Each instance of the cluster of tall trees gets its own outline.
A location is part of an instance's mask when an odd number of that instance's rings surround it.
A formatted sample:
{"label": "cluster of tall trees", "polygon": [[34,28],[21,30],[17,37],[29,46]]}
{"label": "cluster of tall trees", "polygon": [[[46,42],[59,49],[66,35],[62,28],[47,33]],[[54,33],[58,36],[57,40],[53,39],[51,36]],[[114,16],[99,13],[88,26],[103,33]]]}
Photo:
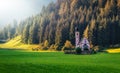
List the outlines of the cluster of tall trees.
{"label": "cluster of tall trees", "polygon": [[47,40],[49,43],[49,45],[55,44],[61,46],[63,46],[66,41],[67,40],[71,41],[71,42],[74,46],[75,42],[75,27],[78,27],[80,32],[80,38],[84,37],[88,38],[88,39],[92,45],[97,46],[95,45],[104,46],[108,46],[113,45],[120,44],[120,33],[119,35],[120,29],[120,0],[57,0],[57,2],[55,3],[51,2],[48,6],[44,6],[41,12],[35,16],[30,17],[25,20],[20,22],[21,23],[14,22],[15,26],[11,27],[9,25],[4,28],[4,29],[0,31],[0,38],[3,39],[10,39],[15,36],[19,35],[23,35],[22,36],[21,38],[23,43],[32,44],[37,44],[45,42]]}

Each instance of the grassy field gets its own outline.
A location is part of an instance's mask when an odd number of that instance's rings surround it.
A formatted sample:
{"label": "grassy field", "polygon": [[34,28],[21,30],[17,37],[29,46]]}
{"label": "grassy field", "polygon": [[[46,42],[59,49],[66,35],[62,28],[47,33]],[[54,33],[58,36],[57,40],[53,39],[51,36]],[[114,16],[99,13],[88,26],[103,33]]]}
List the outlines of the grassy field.
{"label": "grassy field", "polygon": [[100,53],[92,55],[67,55],[62,52],[31,52],[20,50],[9,50],[1,49],[0,52],[0,73],[120,73],[120,53],[113,54],[104,53]]}

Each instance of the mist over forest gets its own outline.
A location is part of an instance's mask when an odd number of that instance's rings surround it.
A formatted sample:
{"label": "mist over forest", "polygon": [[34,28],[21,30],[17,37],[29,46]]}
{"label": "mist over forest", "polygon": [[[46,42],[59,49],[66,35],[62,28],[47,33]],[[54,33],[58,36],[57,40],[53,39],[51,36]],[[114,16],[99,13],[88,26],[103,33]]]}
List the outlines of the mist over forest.
{"label": "mist over forest", "polygon": [[[40,13],[43,6],[47,6],[49,3],[53,1],[54,2],[56,2],[56,0],[0,0],[0,26],[5,26],[9,24],[11,24],[12,25],[14,21],[17,21],[18,23],[22,20],[24,20],[29,17],[32,16],[36,15],[36,14]],[[0,28],[4,28],[2,27],[0,27]]]}

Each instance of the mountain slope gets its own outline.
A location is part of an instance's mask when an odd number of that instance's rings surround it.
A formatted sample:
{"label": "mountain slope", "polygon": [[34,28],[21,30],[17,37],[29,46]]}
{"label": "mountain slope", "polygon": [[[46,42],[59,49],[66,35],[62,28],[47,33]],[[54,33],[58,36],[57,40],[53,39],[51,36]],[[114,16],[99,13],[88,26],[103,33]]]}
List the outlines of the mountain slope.
{"label": "mountain slope", "polygon": [[55,3],[51,2],[48,6],[44,7],[43,8],[41,12],[37,15],[30,17],[22,21],[17,25],[13,27],[7,26],[1,31],[0,32],[0,39],[10,39],[17,35],[21,35],[22,37],[22,42],[28,44],[42,44],[46,41],[48,41],[49,45],[56,45],[60,47],[64,46],[64,43],[68,40],[73,44],[71,45],[75,45],[75,27],[78,27],[78,31],[80,32],[80,39],[84,37],[88,38],[89,41],[92,49],[95,46],[106,47],[110,47],[115,45],[119,45],[116,47],[120,47],[120,33],[119,35],[120,29],[120,4],[119,0],[57,0],[57,2]]}

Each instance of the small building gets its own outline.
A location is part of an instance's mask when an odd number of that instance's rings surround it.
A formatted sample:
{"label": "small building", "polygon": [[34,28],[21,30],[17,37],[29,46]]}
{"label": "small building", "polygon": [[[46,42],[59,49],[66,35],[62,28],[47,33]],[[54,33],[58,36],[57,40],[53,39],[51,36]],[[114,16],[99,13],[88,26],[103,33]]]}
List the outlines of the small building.
{"label": "small building", "polygon": [[[75,46],[76,50],[74,49],[75,50],[70,49],[68,50],[64,50],[64,53],[67,54],[91,54],[90,44],[87,38],[84,37],[80,39],[80,33],[78,29],[79,28],[75,28]],[[81,48],[79,50],[79,53],[77,52],[77,48]]]}
{"label": "small building", "polygon": [[76,47],[75,45],[76,48],[81,48],[82,53],[85,54],[89,54],[91,52],[90,48],[90,44],[87,38],[83,37],[84,38],[80,39],[80,33],[77,27],[75,29],[75,41],[76,39],[75,43]]}

